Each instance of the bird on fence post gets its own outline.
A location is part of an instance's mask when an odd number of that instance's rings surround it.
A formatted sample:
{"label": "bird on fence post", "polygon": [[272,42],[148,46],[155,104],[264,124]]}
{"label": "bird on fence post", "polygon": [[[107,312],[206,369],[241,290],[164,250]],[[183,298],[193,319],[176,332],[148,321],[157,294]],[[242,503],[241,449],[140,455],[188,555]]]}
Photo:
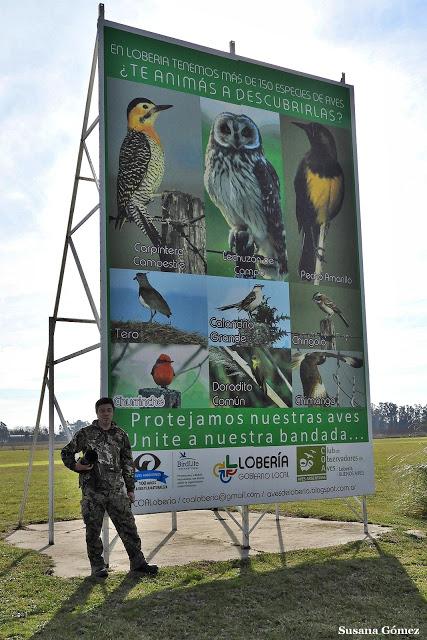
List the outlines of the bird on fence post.
{"label": "bird on fence post", "polygon": [[307,123],[293,122],[294,125],[302,129],[306,134],[310,143],[310,149],[301,160],[295,177],[294,184],[296,199],[296,214],[299,231],[302,231],[302,251],[299,264],[299,274],[302,279],[306,279],[306,274],[314,274],[316,269],[316,262],[320,263],[324,262],[325,246],[319,241],[322,230],[324,239],[331,221],[340,211],[344,196],[344,178],[343,171],[338,161],[336,143],[332,133],[324,126],[317,123]]}
{"label": "bird on fence post", "polygon": [[244,114],[237,115],[227,112],[218,114],[213,122],[205,155],[205,166],[204,181],[206,189],[212,201],[221,212],[230,228],[229,239],[230,250],[241,256],[253,256],[255,251],[266,259],[260,261],[259,266],[265,278],[278,278],[286,274],[288,269],[285,232],[282,220],[279,178],[273,166],[264,155],[261,134],[257,125],[250,117]]}
{"label": "bird on fence post", "polygon": [[349,324],[343,315],[339,307],[327,296],[320,292],[318,292],[313,295],[312,299],[318,306],[327,316],[332,317],[335,313],[339,316],[347,327],[349,327]]}
{"label": "bird on fence post", "polygon": [[265,286],[256,284],[251,291],[242,301],[232,304],[219,307],[217,308],[222,311],[234,308],[245,311],[252,317],[254,311],[262,304],[263,298],[262,288]]}
{"label": "bird on fence post", "polygon": [[117,182],[117,206],[118,210],[115,227],[121,229],[125,221],[133,221],[149,238],[155,246],[161,246],[161,239],[157,230],[147,215],[147,208],[162,181],[164,173],[164,154],[160,138],[155,128],[155,123],[159,113],[172,107],[174,105],[157,105],[147,98],[135,98],[129,104],[127,110],[127,122],[128,130],[121,146],[119,158],[119,168]]}
{"label": "bird on fence post", "polygon": [[134,278],[139,283],[139,300],[142,305],[149,309],[151,314],[149,322],[151,322],[157,312],[169,318],[172,314],[169,305],[159,292],[149,283],[146,273],[139,272]]}
{"label": "bird on fence post", "polygon": [[168,354],[160,354],[155,363],[152,369],[151,374],[155,383],[165,389],[170,385],[176,375],[172,366],[173,361]]}

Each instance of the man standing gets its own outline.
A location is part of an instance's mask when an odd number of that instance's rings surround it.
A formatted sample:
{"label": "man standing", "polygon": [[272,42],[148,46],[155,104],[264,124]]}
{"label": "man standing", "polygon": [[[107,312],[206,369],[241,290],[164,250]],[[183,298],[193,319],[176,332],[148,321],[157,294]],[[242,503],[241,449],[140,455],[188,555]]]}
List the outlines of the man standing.
{"label": "man standing", "polygon": [[[91,564],[93,577],[103,578],[109,575],[103,559],[103,547],[100,535],[105,511],[110,516],[129,556],[131,571],[144,575],[157,575],[158,567],[147,563],[141,550],[141,542],[130,505],[134,500],[134,470],[130,443],[127,434],[113,422],[114,404],[112,399],[103,397],[95,403],[97,419],[90,425],[78,431],[67,445],[60,451],[64,465],[79,474],[79,485],[82,489],[81,511],[86,528],[87,553]],[[75,454],[83,452],[83,458],[76,462]]]}

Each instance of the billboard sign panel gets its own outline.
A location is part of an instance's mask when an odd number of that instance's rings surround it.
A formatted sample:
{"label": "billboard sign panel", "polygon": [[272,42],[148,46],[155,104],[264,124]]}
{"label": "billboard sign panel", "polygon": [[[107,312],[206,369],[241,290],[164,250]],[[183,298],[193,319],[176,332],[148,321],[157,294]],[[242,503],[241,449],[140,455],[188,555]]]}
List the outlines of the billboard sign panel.
{"label": "billboard sign panel", "polygon": [[137,511],[150,512],[367,494],[374,491],[356,168],[353,87],[301,74],[107,22],[100,21],[101,206],[102,352],[103,391],[115,398],[117,423],[128,432],[135,458]]}

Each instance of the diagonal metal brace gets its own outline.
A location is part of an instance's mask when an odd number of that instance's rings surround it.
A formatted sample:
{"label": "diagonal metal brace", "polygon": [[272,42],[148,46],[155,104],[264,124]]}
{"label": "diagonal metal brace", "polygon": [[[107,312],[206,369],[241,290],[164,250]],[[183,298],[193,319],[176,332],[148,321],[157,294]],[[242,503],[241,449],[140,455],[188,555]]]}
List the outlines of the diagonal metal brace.
{"label": "diagonal metal brace", "polygon": [[264,517],[267,513],[267,511],[264,511],[259,517],[250,529],[249,528],[248,534],[250,534],[256,527],[259,523]]}
{"label": "diagonal metal brace", "polygon": [[99,203],[94,207],[93,207],[89,213],[70,231],[70,235],[74,234],[94,213],[100,208],[100,204]]}
{"label": "diagonal metal brace", "polygon": [[70,236],[68,240],[69,245],[74,257],[84,288],[95,319],[99,329],[100,329],[100,320],[99,315],[88,284],[81,264],[77,254],[76,248]]}
{"label": "diagonal metal brace", "polygon": [[97,349],[100,348],[101,344],[97,343],[81,350],[72,353],[68,355],[58,359],[54,360],[53,364],[56,365],[63,362],[73,358],[84,354]]}
{"label": "diagonal metal brace", "polygon": [[243,527],[242,526],[239,522],[227,508],[225,508],[225,510],[230,518],[231,518],[238,528],[242,531],[243,531]]}

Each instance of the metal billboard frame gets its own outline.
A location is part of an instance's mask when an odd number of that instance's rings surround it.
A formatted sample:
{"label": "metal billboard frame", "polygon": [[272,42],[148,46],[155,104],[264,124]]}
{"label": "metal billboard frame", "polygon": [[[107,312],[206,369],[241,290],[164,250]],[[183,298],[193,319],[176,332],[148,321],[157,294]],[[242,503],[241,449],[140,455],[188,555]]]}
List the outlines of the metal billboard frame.
{"label": "metal billboard frame", "polygon": [[[101,82],[103,59],[99,54],[102,43],[103,26],[124,27],[120,24],[104,20],[104,4],[99,4],[98,27],[92,61],[72,193],[65,239],[53,312],[49,319],[49,339],[36,420],[18,519],[18,528],[22,527],[28,496],[35,450],[45,396],[46,387],[49,393],[49,512],[48,545],[54,545],[54,417],[55,409],[65,431],[69,433],[69,429],[55,394],[54,366],[101,347],[101,366],[100,395],[106,395],[106,353],[107,329],[105,325],[106,309],[106,281],[105,226],[100,225],[101,267],[101,302],[99,314],[75,246],[72,236],[79,229],[98,211],[102,212],[105,206],[104,168],[100,166],[100,174],[98,178],[86,141],[93,131],[102,124],[100,115],[103,111],[104,89]],[[69,248],[72,254],[93,314],[93,319],[60,317],[58,312]],[[54,338],[56,322],[96,324],[100,332],[100,342],[55,360]],[[367,355],[366,327],[359,202],[356,141],[355,135],[353,87],[346,84],[344,72],[340,82],[298,72],[302,76],[335,84],[345,84],[351,91],[351,111],[353,124],[352,135],[359,251],[359,263],[365,352]],[[229,41],[230,53],[216,50],[126,26],[127,31],[181,45],[188,45],[195,49],[223,57],[261,65],[269,68],[296,73],[288,69],[235,55],[235,41]],[[78,190],[81,181],[93,183],[97,188],[99,202],[73,227],[73,221]],[[242,549],[250,549],[250,534],[269,511],[262,512],[251,528],[249,522],[249,505],[235,506],[242,517],[240,522],[228,508],[223,509],[242,533]],[[350,496],[361,507],[361,515],[348,498],[342,498],[357,517],[362,519],[365,534],[369,536],[366,496]],[[89,125],[89,117],[97,67],[98,71],[99,104],[98,114]],[[104,556],[107,565],[110,552],[118,537],[109,542],[108,514],[105,515],[103,529]],[[368,358],[366,358],[366,385],[369,435],[373,435],[370,404]],[[99,159],[101,164],[105,144],[104,128],[100,126]],[[92,176],[81,176],[83,157],[86,157]],[[171,531],[177,531],[177,512],[173,510]],[[279,508],[276,502],[275,507],[276,522],[280,517]],[[213,509],[215,518],[220,509]]]}

